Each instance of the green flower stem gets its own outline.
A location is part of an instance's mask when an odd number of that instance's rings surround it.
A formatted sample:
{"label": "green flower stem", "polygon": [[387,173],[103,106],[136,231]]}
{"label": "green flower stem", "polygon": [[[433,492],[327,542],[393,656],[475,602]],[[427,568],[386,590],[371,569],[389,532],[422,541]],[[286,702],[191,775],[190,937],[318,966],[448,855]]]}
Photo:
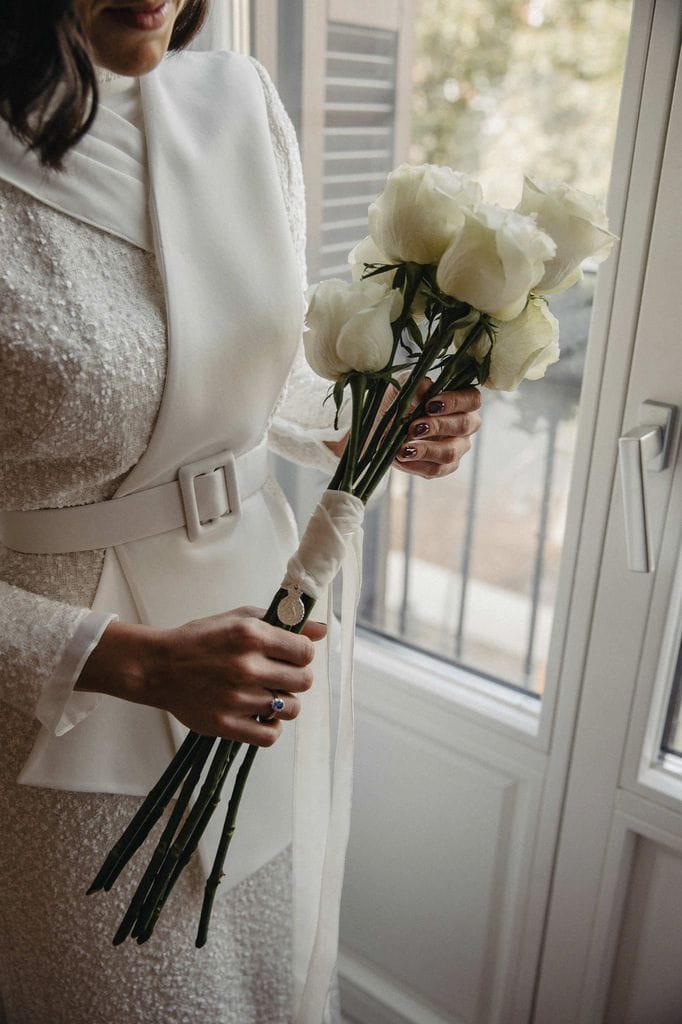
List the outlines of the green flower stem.
{"label": "green flower stem", "polygon": [[218,886],[224,874],[223,869],[226,857],[236,826],[236,819],[245,785],[253,762],[258,750],[257,746],[251,745],[248,749],[237,775],[228,807],[224,825],[211,872],[206,883],[198,930],[195,944],[197,948],[202,948],[206,943],[213,905]]}
{"label": "green flower stem", "polygon": [[146,838],[154,825],[191,768],[194,753],[202,738],[195,732],[190,731],[161,777],[152,789],[120,838],[107,856],[102,867],[87,892],[88,895],[103,889],[109,890],[123,869]]}
{"label": "green flower stem", "polygon": [[[369,380],[361,415],[361,429],[357,452],[363,453],[373,423],[380,408],[382,399],[388,386],[388,381],[384,381],[378,377],[373,377]],[[346,489],[343,485],[349,458],[349,449],[347,444],[340,458],[339,463],[327,487],[328,490],[342,490]],[[353,417],[357,410],[353,407]],[[354,474],[357,475],[357,468]]]}
{"label": "green flower stem", "polygon": [[119,945],[127,938],[136,921],[139,912],[176,833],[194,791],[199,782],[205,764],[215,743],[215,737],[202,737],[202,741],[196,749],[192,767],[183,784],[181,791],[151,859],[136,890],[129,906],[113,939],[113,945]]}
{"label": "green flower stem", "polygon": [[227,774],[234,763],[242,744],[236,741],[232,741],[228,757],[221,772],[211,800],[205,809],[199,822],[192,836],[174,870],[160,900],[155,908],[148,929],[143,936],[135,936],[140,945],[151,936],[161,911],[178,878],[194,853],[203,834],[220,801],[221,793]]}
{"label": "green flower stem", "polygon": [[[397,328],[397,336],[398,338],[412,316],[412,306],[422,281],[428,268],[423,265],[415,263],[403,263],[405,279],[404,282],[404,290],[403,294],[404,298],[402,311],[394,326]],[[394,354],[397,347],[397,338],[394,347]]]}
{"label": "green flower stem", "polygon": [[351,375],[350,384],[352,399],[352,423],[349,437],[344,454],[345,458],[344,472],[339,489],[350,493],[356,469],[362,424],[363,405],[367,384],[365,375],[361,373],[355,373]]}
{"label": "green flower stem", "polygon": [[379,378],[372,382],[371,398],[363,412],[363,419],[359,447],[360,456],[356,468],[356,477],[361,471],[363,466],[372,456],[371,448],[368,448],[368,442],[373,433],[373,426],[379,414],[386,393],[390,385],[390,381]]}
{"label": "green flower stem", "polygon": [[[364,426],[365,440],[363,446],[363,453],[357,464],[356,469],[355,481],[358,481],[374,460],[376,456],[377,448],[376,442],[380,443],[380,439],[385,438],[386,434],[394,419],[396,412],[396,404],[393,400],[382,415],[378,423],[368,419]],[[388,390],[388,383],[383,394]]]}
{"label": "green flower stem", "polygon": [[203,822],[207,822],[203,814],[214,800],[229,763],[232,747],[232,741],[220,739],[209,770],[196,801],[162,863],[138,917],[136,926],[133,933],[140,944],[150,937],[163,905],[172,887],[180,872],[177,870],[184,858],[184,865],[199,841],[198,826]]}
{"label": "green flower stem", "polygon": [[344,450],[336,469],[328,485],[327,489],[334,490],[339,490],[341,481],[345,472],[346,458],[346,452]]}

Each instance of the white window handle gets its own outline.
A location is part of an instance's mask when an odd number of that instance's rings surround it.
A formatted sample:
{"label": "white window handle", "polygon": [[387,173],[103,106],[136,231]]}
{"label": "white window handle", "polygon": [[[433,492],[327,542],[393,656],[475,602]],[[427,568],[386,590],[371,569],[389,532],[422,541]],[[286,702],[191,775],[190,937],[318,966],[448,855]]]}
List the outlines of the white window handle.
{"label": "white window handle", "polygon": [[654,570],[655,564],[647,514],[645,488],[645,469],[654,473],[666,468],[676,407],[646,400],[641,406],[640,415],[643,423],[619,438],[619,460],[623,499],[628,567],[631,571],[649,573]]}

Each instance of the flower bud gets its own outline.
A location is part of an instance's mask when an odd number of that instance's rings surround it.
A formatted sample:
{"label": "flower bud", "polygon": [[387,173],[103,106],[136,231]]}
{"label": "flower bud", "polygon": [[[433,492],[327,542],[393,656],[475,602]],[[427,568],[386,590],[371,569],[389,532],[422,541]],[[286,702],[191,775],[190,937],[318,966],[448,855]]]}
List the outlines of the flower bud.
{"label": "flower bud", "polygon": [[393,346],[392,322],[402,312],[402,294],[384,283],[368,280],[350,283],[337,279],[329,279],[310,289],[304,343],[306,358],[314,371],[326,379],[335,380],[351,371],[374,372],[383,369],[391,357]]}

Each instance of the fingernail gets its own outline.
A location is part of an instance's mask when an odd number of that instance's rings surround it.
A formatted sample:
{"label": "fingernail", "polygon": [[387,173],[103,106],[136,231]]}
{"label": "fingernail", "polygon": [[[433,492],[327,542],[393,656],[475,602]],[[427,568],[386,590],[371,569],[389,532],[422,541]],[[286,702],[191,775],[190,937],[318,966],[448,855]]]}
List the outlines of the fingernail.
{"label": "fingernail", "polygon": [[442,401],[438,400],[430,400],[427,405],[427,412],[433,414],[438,414],[444,411],[445,405]]}
{"label": "fingernail", "polygon": [[406,446],[402,452],[402,458],[406,459],[410,459],[414,458],[417,454],[417,449],[412,446]]}
{"label": "fingernail", "polygon": [[415,425],[413,429],[414,436],[422,436],[429,432],[430,427],[428,423],[422,422]]}

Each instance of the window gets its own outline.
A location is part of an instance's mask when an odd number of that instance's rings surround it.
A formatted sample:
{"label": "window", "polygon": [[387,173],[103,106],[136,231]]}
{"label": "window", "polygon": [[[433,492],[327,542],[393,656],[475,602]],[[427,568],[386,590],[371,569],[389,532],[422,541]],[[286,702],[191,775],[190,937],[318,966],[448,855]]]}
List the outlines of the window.
{"label": "window", "polygon": [[[387,171],[401,161],[447,163],[480,179],[489,198],[513,204],[526,170],[541,179],[559,177],[600,196],[606,194],[632,0],[532,0],[524,5],[506,0],[385,0],[369,5],[356,2],[298,0],[279,7],[277,81],[300,134],[308,194],[310,280],[343,275],[346,253],[366,232],[367,205],[380,190]],[[542,382],[509,394],[485,393],[483,428],[456,476],[433,484],[394,472],[388,492],[367,517],[365,581],[359,619],[365,627],[420,648],[510,686],[541,694],[552,622],[584,357],[596,271],[587,265],[583,283],[551,303],[562,329],[562,358]]]}

